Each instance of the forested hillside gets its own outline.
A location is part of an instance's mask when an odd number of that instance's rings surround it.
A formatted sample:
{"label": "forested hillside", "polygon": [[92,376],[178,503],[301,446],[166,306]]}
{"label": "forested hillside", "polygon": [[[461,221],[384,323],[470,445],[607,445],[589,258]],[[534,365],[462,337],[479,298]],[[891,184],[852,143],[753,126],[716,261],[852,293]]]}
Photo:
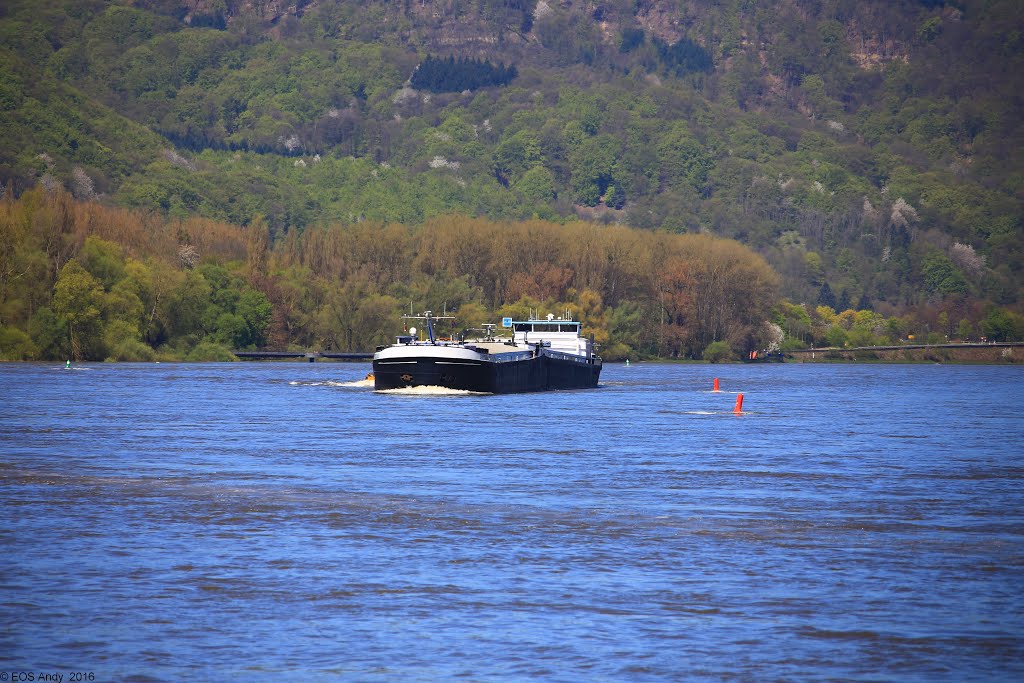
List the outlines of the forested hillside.
{"label": "forested hillside", "polygon": [[[899,327],[954,336],[978,335],[987,320],[1017,320],[1022,302],[1024,167],[1024,18],[1014,0],[824,1],[445,0],[264,2],[256,0],[9,0],[0,7],[0,175],[8,203],[38,185],[54,196],[65,189],[78,200],[154,213],[160,224],[206,219],[209,225],[265,226],[272,245],[313,243],[339,231],[398,229],[419,245],[421,227],[469,215],[489,225],[563,225],[566,232],[617,228],[734,238],[760,254],[779,275],[776,317],[796,344],[814,341],[819,305],[902,321]],[[689,327],[678,344],[621,342],[645,352],[699,356],[703,348]],[[507,283],[478,282],[476,301],[490,312],[517,299]],[[555,300],[590,289],[614,309],[602,287],[577,286],[584,278],[566,258],[552,256],[554,267],[570,270]],[[25,331],[28,319],[6,290],[0,325]],[[414,298],[381,285],[351,295],[392,297],[400,309]],[[453,260],[447,275],[472,280],[481,273]],[[3,239],[5,265],[13,263],[13,227]],[[321,338],[278,337],[277,343],[322,344]],[[246,281],[273,301],[267,281]],[[646,313],[665,309],[638,297]],[[886,333],[876,319],[871,334]],[[50,267],[51,289],[60,272]]]}

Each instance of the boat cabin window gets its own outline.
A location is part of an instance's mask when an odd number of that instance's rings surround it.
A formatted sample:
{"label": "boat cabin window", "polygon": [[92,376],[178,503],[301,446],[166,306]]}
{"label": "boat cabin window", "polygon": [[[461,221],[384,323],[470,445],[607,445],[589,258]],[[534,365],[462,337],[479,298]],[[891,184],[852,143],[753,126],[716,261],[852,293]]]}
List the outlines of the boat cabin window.
{"label": "boat cabin window", "polygon": [[564,323],[553,322],[549,323],[514,323],[514,330],[517,332],[578,332],[579,328],[579,323],[574,322],[570,323]]}

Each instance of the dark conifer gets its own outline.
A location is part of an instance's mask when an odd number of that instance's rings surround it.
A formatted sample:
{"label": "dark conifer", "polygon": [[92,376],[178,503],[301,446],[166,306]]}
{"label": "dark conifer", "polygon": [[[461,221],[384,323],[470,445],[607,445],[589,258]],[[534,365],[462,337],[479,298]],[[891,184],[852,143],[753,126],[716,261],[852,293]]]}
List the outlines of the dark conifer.
{"label": "dark conifer", "polygon": [[669,72],[681,77],[687,73],[706,72],[712,71],[713,65],[711,55],[702,47],[693,41],[684,37],[674,44],[670,45],[662,40],[655,38],[653,42],[660,60],[665,65]]}
{"label": "dark conifer", "polygon": [[820,289],[817,301],[817,304],[827,306],[835,310],[837,304],[835,296],[831,288],[827,282],[825,282]]}
{"label": "dark conifer", "polygon": [[835,309],[838,312],[844,311],[850,309],[851,303],[849,294],[847,289],[843,288],[837,301]]}
{"label": "dark conifer", "polygon": [[496,65],[488,61],[477,59],[448,57],[443,59],[428,56],[417,68],[412,77],[411,83],[414,88],[438,93],[445,92],[457,92],[465,90],[476,90],[484,87],[508,85],[518,74],[515,66],[506,66],[503,62]]}

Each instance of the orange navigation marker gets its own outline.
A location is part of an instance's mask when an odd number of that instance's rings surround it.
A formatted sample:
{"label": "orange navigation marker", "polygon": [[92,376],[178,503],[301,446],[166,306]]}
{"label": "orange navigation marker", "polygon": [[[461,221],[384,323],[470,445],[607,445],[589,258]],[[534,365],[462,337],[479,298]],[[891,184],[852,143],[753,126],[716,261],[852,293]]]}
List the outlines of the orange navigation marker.
{"label": "orange navigation marker", "polygon": [[736,403],[734,409],[734,414],[742,414],[742,407],[744,395],[741,392],[737,397]]}

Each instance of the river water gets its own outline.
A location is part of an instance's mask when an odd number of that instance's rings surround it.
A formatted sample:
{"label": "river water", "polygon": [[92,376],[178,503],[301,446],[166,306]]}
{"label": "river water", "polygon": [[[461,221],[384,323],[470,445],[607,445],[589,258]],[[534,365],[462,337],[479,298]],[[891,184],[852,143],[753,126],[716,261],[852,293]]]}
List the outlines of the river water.
{"label": "river water", "polygon": [[[0,682],[45,672],[89,672],[95,681],[264,680],[435,681],[668,681],[998,681],[1024,678],[1024,368],[927,365],[607,365],[598,390],[503,396],[418,392],[375,393],[362,380],[368,363],[179,364],[0,365],[0,619]],[[743,413],[733,414],[737,391],[744,394]]]}

